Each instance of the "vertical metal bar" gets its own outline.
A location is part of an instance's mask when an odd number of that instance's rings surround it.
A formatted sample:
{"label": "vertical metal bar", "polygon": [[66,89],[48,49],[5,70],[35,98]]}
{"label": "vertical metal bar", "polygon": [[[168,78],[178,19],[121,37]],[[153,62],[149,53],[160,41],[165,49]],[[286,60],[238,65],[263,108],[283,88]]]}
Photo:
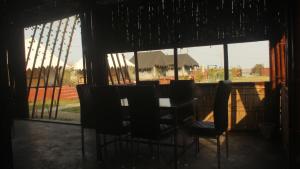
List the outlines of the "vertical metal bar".
{"label": "vertical metal bar", "polygon": [[135,71],[136,83],[139,82],[139,73],[138,60],[138,56],[137,51],[134,51],[134,55],[135,65]]}
{"label": "vertical metal bar", "polygon": [[130,84],[131,82],[131,80],[130,75],[128,69],[128,67],[126,61],[125,56],[123,53],[122,56],[125,68],[126,72],[125,72],[128,78],[129,82]]}
{"label": "vertical metal bar", "polygon": [[36,90],[35,94],[34,101],[32,109],[32,119],[34,116],[35,108],[38,94],[39,90],[40,80],[44,63],[46,56],[47,51],[50,38],[50,35],[52,30],[53,22],[52,23],[51,21],[50,26],[47,37],[46,45],[45,47],[43,56],[41,65],[40,70],[38,76],[38,81],[36,86]]}
{"label": "vertical metal bar", "polygon": [[124,75],[122,70],[122,66],[119,59],[119,55],[120,54],[116,53],[117,61],[119,65],[119,68],[121,75],[122,78],[123,80],[124,85],[126,83]]}
{"label": "vertical metal bar", "polygon": [[59,54],[56,66],[55,73],[53,88],[52,96],[51,101],[49,115],[49,119],[51,119],[53,106],[54,97],[56,89],[56,82],[58,74],[59,65],[62,51],[64,41],[65,37],[65,35],[67,28],[69,20],[69,18],[67,18],[67,21],[66,21],[63,33],[61,42],[59,50]]}
{"label": "vertical metal bar", "polygon": [[59,90],[57,100],[56,109],[55,116],[55,120],[57,117],[58,111],[58,107],[59,105],[61,92],[62,88],[63,80],[64,75],[67,62],[69,54],[70,48],[72,41],[75,28],[77,21],[79,16],[77,14],[74,20],[73,26],[71,31],[71,35],[70,36],[68,45],[66,54],[64,63],[63,70],[59,85]]}
{"label": "vertical metal bar", "polygon": [[228,44],[224,44],[224,48],[223,46],[224,50],[224,80],[229,80],[229,74],[228,59]]}
{"label": "vertical metal bar", "polygon": [[177,48],[174,48],[174,72],[175,80],[176,80],[180,79],[178,77],[178,52]]}
{"label": "vertical metal bar", "polygon": [[112,53],[111,56],[110,54],[113,64],[116,75],[118,83],[119,85],[120,83],[119,74],[117,69],[116,66],[113,55]]}
{"label": "vertical metal bar", "polygon": [[34,38],[36,33],[36,31],[38,27],[38,25],[36,25],[34,29],[34,30],[31,41],[28,53],[27,54],[25,66],[26,69],[28,63],[32,48],[34,42]]}
{"label": "vertical metal bar", "polygon": [[[55,36],[53,45],[51,54],[50,59],[49,65],[48,66],[48,70],[46,78],[45,86],[45,90],[43,98],[42,110],[41,114],[41,118],[43,118],[44,110],[44,109],[46,98],[47,93],[48,85],[49,78],[52,66],[50,65],[52,65],[53,57],[56,46],[57,41],[61,26],[62,20],[61,21],[60,19],[59,24],[57,28],[56,34]],[[54,88],[53,89],[54,91]]]}
{"label": "vertical metal bar", "polygon": [[109,77],[111,81],[112,85],[114,85],[114,81],[111,73],[109,63],[108,65],[108,60],[106,58],[107,64],[107,66]]}
{"label": "vertical metal bar", "polygon": [[28,92],[27,97],[29,98],[30,91],[32,82],[33,74],[36,62],[38,55],[39,50],[41,41],[42,39],[45,26],[45,24],[43,24],[39,39],[35,55],[32,68],[30,79],[28,87]]}

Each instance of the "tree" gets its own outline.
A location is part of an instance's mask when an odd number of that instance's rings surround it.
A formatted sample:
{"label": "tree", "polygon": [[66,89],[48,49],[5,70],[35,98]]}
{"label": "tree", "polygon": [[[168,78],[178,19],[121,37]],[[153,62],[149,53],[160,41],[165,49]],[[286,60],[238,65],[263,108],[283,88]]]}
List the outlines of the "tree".
{"label": "tree", "polygon": [[242,69],[239,67],[235,67],[231,69],[231,73],[232,77],[241,77],[242,75]]}
{"label": "tree", "polygon": [[264,65],[262,64],[256,64],[251,70],[251,74],[257,75],[261,75],[261,71],[264,67]]}
{"label": "tree", "polygon": [[193,71],[193,74],[195,82],[202,82],[203,81],[205,77],[203,75],[202,71],[198,69],[198,70]]}

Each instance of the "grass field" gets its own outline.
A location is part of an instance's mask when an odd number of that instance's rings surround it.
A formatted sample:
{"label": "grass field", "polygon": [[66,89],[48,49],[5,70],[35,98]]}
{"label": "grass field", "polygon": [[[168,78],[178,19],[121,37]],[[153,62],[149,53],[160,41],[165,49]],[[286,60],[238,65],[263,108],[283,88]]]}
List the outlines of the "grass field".
{"label": "grass field", "polygon": [[[79,100],[77,99],[73,100],[60,100],[60,105],[59,103],[57,118],[56,120],[69,121],[79,122],[80,120],[80,107]],[[42,105],[42,101],[38,101],[35,106],[35,109],[34,118],[37,119],[41,118]],[[48,118],[49,116],[51,101],[52,100],[46,100],[44,110],[44,118]],[[31,116],[33,106],[33,102],[29,103],[29,110]],[[56,108],[55,106],[56,104],[55,100],[53,103],[52,113],[55,112]]]}

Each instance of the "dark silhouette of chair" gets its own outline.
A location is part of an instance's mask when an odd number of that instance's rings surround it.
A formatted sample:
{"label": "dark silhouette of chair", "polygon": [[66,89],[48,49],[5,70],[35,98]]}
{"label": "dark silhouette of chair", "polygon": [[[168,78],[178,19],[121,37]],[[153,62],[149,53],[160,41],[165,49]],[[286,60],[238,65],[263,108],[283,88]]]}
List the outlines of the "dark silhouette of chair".
{"label": "dark silhouette of chair", "polygon": [[[98,141],[100,141],[100,144],[98,144],[98,151],[99,149],[102,154],[101,147],[105,147],[109,144],[106,140],[106,135],[115,136],[119,137],[115,140],[121,141],[121,136],[125,135],[129,133],[129,122],[124,120],[124,116],[123,111],[120,100],[120,97],[117,86],[95,86],[93,87],[92,88],[92,94],[94,102],[94,106],[95,106],[94,110],[96,114],[96,127],[95,125],[96,132],[99,137],[98,136]],[[103,136],[103,144],[101,145],[100,137],[101,133]]]}
{"label": "dark silhouette of chair", "polygon": [[177,119],[179,124],[183,124],[187,121],[188,121],[193,117],[195,109],[194,111],[194,81],[192,80],[172,80],[170,83],[170,99],[171,105],[172,105],[176,106],[181,105],[177,110]]}
{"label": "dark silhouette of chair", "polygon": [[159,81],[157,80],[147,80],[143,81],[137,81],[137,83],[135,84],[140,85],[153,85],[158,86],[159,85]]}
{"label": "dark silhouette of chair", "polygon": [[132,139],[144,139],[149,140],[149,143],[152,144],[154,140],[158,146],[157,156],[159,162],[159,153],[160,139],[173,135],[174,140],[175,144],[174,148],[175,162],[175,169],[177,166],[177,158],[176,129],[174,126],[161,124],[160,121],[160,114],[159,99],[155,91],[154,85],[143,85],[141,86],[135,86],[130,88],[129,93],[128,99],[129,103],[129,108],[131,124],[131,135]]}
{"label": "dark silhouette of chair", "polygon": [[85,153],[84,140],[84,129],[86,128],[95,129],[96,123],[96,115],[94,110],[93,109],[93,101],[91,93],[91,86],[86,84],[80,84],[82,85],[77,85],[76,87],[80,102],[80,109],[81,127],[81,132],[82,150],[82,154],[84,158]]}
{"label": "dark silhouette of chair", "polygon": [[220,136],[224,134],[225,134],[226,140],[226,155],[228,158],[228,101],[231,91],[231,81],[227,80],[223,81],[220,81],[218,84],[216,93],[215,97],[213,114],[214,120],[214,122],[195,121],[191,123],[185,127],[187,132],[197,138],[197,150],[198,152],[199,137],[203,137],[214,138],[217,140],[217,150],[218,164],[218,168],[220,168]]}

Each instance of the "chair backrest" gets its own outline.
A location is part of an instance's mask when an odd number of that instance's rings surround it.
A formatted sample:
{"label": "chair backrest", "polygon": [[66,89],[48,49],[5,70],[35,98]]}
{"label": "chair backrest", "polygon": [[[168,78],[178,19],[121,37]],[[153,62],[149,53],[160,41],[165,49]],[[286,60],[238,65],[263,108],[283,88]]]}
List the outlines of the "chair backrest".
{"label": "chair backrest", "polygon": [[193,99],[194,91],[194,81],[192,80],[172,80],[170,83],[170,97],[171,103],[178,104],[178,103],[182,103],[190,100]]}
{"label": "chair backrest", "polygon": [[226,131],[228,127],[228,102],[231,91],[231,81],[229,80],[225,80],[223,81],[219,81],[215,97],[214,108],[214,121],[215,127],[217,131],[222,132]]}
{"label": "chair backrest", "polygon": [[80,109],[81,123],[82,127],[87,128],[95,128],[96,121],[95,118],[96,115],[94,109],[93,105],[93,101],[91,93],[91,85],[83,84],[79,84],[81,85],[77,85],[76,87],[80,102]]}
{"label": "chair backrest", "polygon": [[135,84],[140,85],[154,85],[155,87],[156,93],[158,97],[161,95],[160,86],[159,85],[159,81],[157,80],[145,80],[143,81],[139,81]]}
{"label": "chair backrest", "polygon": [[115,86],[94,86],[92,89],[92,94],[93,96],[96,115],[96,128],[97,132],[104,134],[112,134],[110,135],[120,134],[124,131],[123,124],[123,116],[120,98],[118,90],[119,89]]}
{"label": "chair backrest", "polygon": [[153,139],[158,137],[160,133],[160,124],[159,99],[156,94],[154,85],[144,85],[140,86],[137,86],[131,87],[129,93],[128,97],[130,117],[131,121],[131,133],[133,137],[145,138],[149,139]]}
{"label": "chair backrest", "polygon": [[158,86],[159,85],[159,81],[157,80],[148,80],[144,81],[137,81],[137,83],[135,84],[140,85],[153,85]]}
{"label": "chair backrest", "polygon": [[[170,84],[170,101],[172,105],[176,105],[182,103],[183,103],[191,101],[194,97],[194,81],[192,80],[177,80],[179,81],[173,80]],[[179,125],[191,120],[192,116],[194,116],[195,112],[194,111],[194,105],[191,104],[177,109],[177,118]]]}

